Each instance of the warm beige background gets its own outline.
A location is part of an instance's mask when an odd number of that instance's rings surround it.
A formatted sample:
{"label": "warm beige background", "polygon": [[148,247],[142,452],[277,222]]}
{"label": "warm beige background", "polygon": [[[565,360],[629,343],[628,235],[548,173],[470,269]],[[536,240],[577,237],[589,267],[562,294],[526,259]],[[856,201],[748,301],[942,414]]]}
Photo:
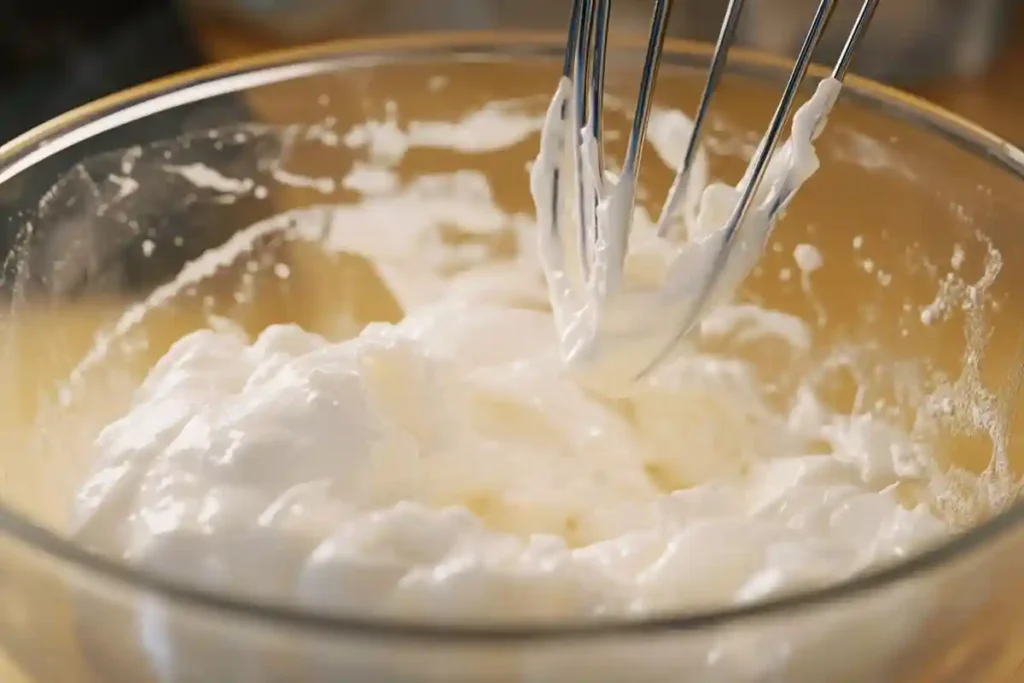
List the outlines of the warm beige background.
{"label": "warm beige background", "polygon": [[1007,51],[1003,56],[983,78],[966,81],[950,81],[919,88],[918,93],[947,108],[986,127],[1019,146],[1024,145],[1024,14],[1018,22],[1018,28],[1011,37]]}

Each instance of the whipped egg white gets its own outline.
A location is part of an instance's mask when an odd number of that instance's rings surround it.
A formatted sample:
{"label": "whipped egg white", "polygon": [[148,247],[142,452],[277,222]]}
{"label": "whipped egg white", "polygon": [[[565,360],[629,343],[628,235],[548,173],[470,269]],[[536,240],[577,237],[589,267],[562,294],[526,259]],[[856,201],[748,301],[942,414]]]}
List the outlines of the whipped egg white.
{"label": "whipped egg white", "polygon": [[[459,623],[530,623],[649,615],[750,603],[785,593],[839,582],[874,566],[902,559],[951,531],[924,503],[908,502],[898,489],[910,462],[928,460],[928,448],[880,415],[833,413],[806,382],[785,403],[770,394],[750,360],[708,347],[704,341],[755,336],[798,357],[809,349],[813,331],[799,318],[721,297],[695,334],[672,357],[622,392],[601,392],[602,382],[580,382],[580,366],[566,365],[563,299],[544,305],[552,291],[549,264],[532,224],[520,258],[440,276],[445,246],[438,241],[393,239],[399,226],[428,232],[449,221],[459,205],[438,198],[472,177],[447,185],[434,179],[419,190],[392,197],[375,193],[363,218],[379,220],[390,205],[403,215],[377,231],[371,223],[333,246],[366,256],[396,292],[406,314],[398,324],[372,323],[351,339],[332,340],[287,324],[269,327],[255,339],[224,328],[198,331],[181,339],[152,370],[123,416],[106,426],[95,441],[96,465],[76,493],[73,536],[92,549],[206,588],[328,612]],[[640,211],[634,218],[636,271],[663,274],[678,252]],[[703,193],[698,214],[725,216],[736,195],[712,184]],[[743,647],[732,654],[755,668],[761,654]],[[737,283],[753,263],[745,255],[735,270]],[[752,243],[766,238],[767,224],[761,222]],[[346,206],[346,226],[362,214]],[[481,189],[471,181],[473,202],[481,202]]]}

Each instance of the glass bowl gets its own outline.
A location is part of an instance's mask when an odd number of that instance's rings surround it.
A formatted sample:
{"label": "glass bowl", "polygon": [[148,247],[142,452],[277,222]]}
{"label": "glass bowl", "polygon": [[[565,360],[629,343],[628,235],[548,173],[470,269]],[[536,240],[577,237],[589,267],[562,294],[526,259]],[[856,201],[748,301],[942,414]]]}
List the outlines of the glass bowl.
{"label": "glass bowl", "polygon": [[[132,567],[68,541],[69,507],[99,426],[125,409],[132,390],[174,339],[203,326],[233,325],[254,333],[273,322],[292,321],[328,335],[345,336],[371,320],[391,320],[402,314],[396,299],[418,295],[415,282],[398,296],[381,286],[364,259],[330,244],[349,207],[379,202],[367,229],[394,231],[396,241],[424,230],[453,230],[479,254],[495,258],[515,247],[503,230],[474,232],[474,222],[511,226],[532,215],[525,168],[537,148],[537,124],[560,72],[561,37],[486,34],[350,42],[283,52],[184,74],[125,92],[69,113],[0,148],[0,215],[5,243],[1,426],[5,446],[0,493],[0,642],[6,655],[5,680],[56,683],[87,681],[528,681],[994,681],[1011,680],[1024,654],[1023,507],[1012,503],[1021,467],[1017,410],[1024,309],[1024,154],[985,131],[912,97],[852,78],[818,146],[824,165],[791,206],[741,296],[813,322],[814,349],[859,348],[860,391],[837,379],[833,400],[854,410],[912,411],[944,385],[957,389],[934,441],[964,481],[990,471],[991,497],[950,490],[947,511],[976,521],[937,547],[843,583],[748,605],[638,620],[532,624],[437,624],[312,611],[246,596],[220,593]],[[737,51],[715,104],[708,148],[713,175],[736,178],[776,103],[788,64]],[[667,51],[658,86],[659,114],[642,178],[643,197],[663,197],[680,140],[671,130],[673,109],[693,110],[710,53],[701,45],[674,42]],[[634,96],[638,46],[622,45],[611,62],[609,140],[627,126],[620,101]],[[389,201],[410,187],[435,199],[435,217],[392,216]],[[827,266],[812,273],[798,268],[793,249],[802,242],[817,246]],[[906,368],[927,369],[925,393],[906,393]],[[473,118],[454,138],[448,123]]]}

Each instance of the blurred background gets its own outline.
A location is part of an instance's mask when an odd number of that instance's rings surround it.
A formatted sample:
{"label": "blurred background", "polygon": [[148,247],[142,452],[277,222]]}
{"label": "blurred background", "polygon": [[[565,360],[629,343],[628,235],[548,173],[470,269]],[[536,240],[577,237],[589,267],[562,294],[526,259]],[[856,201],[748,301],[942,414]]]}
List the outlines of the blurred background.
{"label": "blurred background", "polygon": [[[567,20],[569,0],[84,0],[74,3],[54,3],[49,0],[0,0],[0,143],[64,111],[111,92],[184,69],[279,47],[336,38],[435,30],[528,29],[561,31]],[[882,0],[875,22],[855,64],[854,71],[915,91],[1017,142],[1024,142],[1024,19],[1021,0]],[[748,0],[740,33],[743,45],[783,54],[793,52],[817,0]],[[727,0],[676,0],[670,33],[677,37],[714,39]],[[615,0],[614,12],[616,28],[644,31],[649,20],[651,0]],[[826,37],[824,50],[833,52],[861,0],[839,0],[833,34]]]}

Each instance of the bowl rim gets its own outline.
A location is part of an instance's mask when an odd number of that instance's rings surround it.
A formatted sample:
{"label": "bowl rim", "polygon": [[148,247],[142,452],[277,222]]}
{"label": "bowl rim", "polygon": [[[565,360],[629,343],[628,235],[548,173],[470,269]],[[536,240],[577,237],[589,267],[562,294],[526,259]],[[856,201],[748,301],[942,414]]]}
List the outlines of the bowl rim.
{"label": "bowl rim", "polygon": [[[97,581],[112,590],[126,589],[162,599],[174,605],[265,627],[285,627],[325,635],[471,643],[585,640],[704,630],[780,617],[877,592],[952,563],[1024,526],[1024,501],[1019,500],[992,519],[895,564],[876,568],[841,582],[748,604],[627,619],[595,619],[534,623],[507,623],[434,622],[329,612],[282,603],[247,599],[166,577],[90,551],[0,502],[0,530],[40,553],[64,571],[84,571],[90,583]],[[565,35],[501,31],[491,32],[428,33],[380,38],[348,39],[272,51],[189,70],[115,93],[57,116],[0,146],[0,185],[35,164],[90,137],[174,107],[256,87],[349,68],[399,62],[414,57],[493,59],[523,57],[549,59],[554,63],[563,59]],[[918,97],[855,75],[848,75],[842,94],[929,129],[947,140],[999,166],[1024,181],[1024,151],[974,123]],[[755,51],[737,48],[730,50],[729,67],[750,74],[787,74],[792,62]],[[709,44],[677,39],[666,40],[665,60],[708,59],[713,49]],[[809,70],[807,84],[829,75],[828,69],[815,65]],[[643,42],[629,39],[622,47],[639,48]]]}

